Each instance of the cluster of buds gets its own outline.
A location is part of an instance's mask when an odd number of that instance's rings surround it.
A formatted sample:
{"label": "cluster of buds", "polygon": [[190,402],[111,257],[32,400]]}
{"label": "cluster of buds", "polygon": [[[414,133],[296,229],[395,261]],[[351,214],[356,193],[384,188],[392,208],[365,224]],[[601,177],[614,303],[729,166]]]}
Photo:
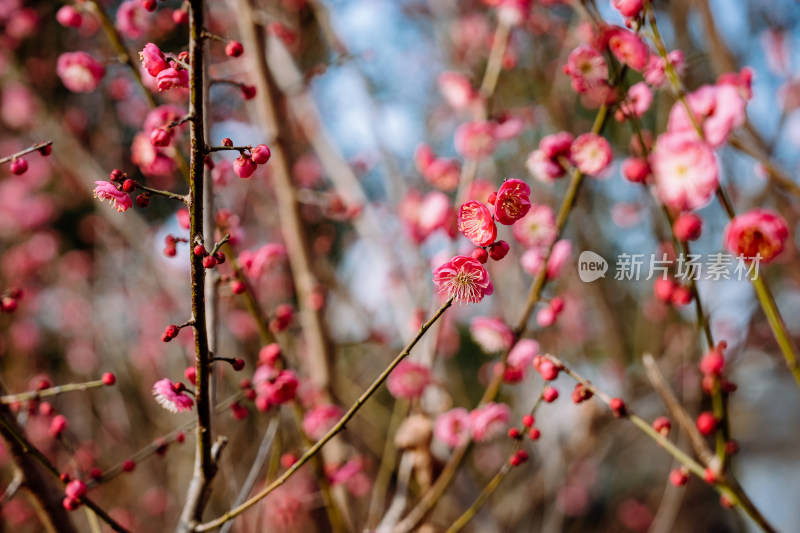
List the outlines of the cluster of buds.
{"label": "cluster of buds", "polygon": [[[523,430],[530,440],[535,441],[539,439],[541,435],[540,429],[534,427],[535,419],[532,414],[527,414],[522,417],[522,429],[515,427],[510,428],[508,432],[509,437],[516,440],[520,440],[524,437]],[[512,463],[513,466],[517,466]]]}
{"label": "cluster of buds", "polygon": [[[250,149],[248,154],[245,150],[240,151],[240,155],[233,163],[233,169],[235,174],[242,179],[250,178],[256,170],[259,165],[267,164],[271,156],[271,150],[265,144],[260,144]],[[229,138],[223,139],[223,146],[232,147],[233,143]]]}
{"label": "cluster of buds", "polygon": [[194,255],[202,257],[202,266],[207,269],[212,269],[218,265],[223,263],[226,261],[226,257],[222,251],[211,251],[214,253],[209,253],[206,249],[203,244],[196,244],[193,250]]}
{"label": "cluster of buds", "polygon": [[165,247],[163,251],[164,255],[168,257],[172,257],[176,256],[177,252],[176,245],[180,242],[188,242],[188,239],[182,237],[178,237],[168,234],[165,238]]}

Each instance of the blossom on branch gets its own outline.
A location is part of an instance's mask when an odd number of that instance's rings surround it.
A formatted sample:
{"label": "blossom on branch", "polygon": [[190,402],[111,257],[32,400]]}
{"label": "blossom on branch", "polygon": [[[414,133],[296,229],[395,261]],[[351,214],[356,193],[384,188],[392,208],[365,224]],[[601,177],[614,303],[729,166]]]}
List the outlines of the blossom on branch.
{"label": "blossom on branch", "polygon": [[488,274],[479,261],[471,257],[463,256],[457,256],[433,271],[433,279],[439,291],[445,293],[448,298],[453,298],[455,302],[474,303],[479,303],[485,296],[493,294],[493,286]]}
{"label": "blossom on branch", "polygon": [[171,382],[169,379],[165,378],[158,381],[154,384],[152,392],[157,402],[164,408],[173,413],[187,411],[191,409],[194,403],[193,399],[186,393],[184,384],[180,382]]}
{"label": "blossom on branch", "polygon": [[132,201],[129,195],[122,191],[117,189],[116,185],[107,181],[96,181],[96,187],[94,190],[94,196],[101,200],[108,200],[112,206],[116,208],[118,212],[123,212],[132,207]]}

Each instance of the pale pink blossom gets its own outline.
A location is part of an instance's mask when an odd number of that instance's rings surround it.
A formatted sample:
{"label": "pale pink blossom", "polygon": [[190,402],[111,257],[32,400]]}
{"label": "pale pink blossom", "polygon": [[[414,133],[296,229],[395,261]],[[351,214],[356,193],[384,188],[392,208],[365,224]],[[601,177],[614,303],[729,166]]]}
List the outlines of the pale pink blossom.
{"label": "pale pink blossom", "polygon": [[169,90],[173,88],[184,88],[188,87],[189,79],[189,75],[187,70],[169,67],[159,72],[156,78],[156,85],[159,91]]}
{"label": "pale pink blossom", "polygon": [[733,218],[726,227],[723,239],[726,249],[737,256],[742,256],[746,258],[754,258],[760,255],[760,262],[768,263],[780,255],[783,251],[789,238],[789,228],[785,219],[778,213],[769,209],[761,208],[756,208]]}
{"label": "pale pink blossom", "polygon": [[717,80],[717,85],[730,85],[736,88],[743,99],[747,102],[753,97],[752,83],[754,75],[753,68],[745,66],[738,73],[734,72],[729,72],[721,74]]}
{"label": "pale pink blossom", "polygon": [[666,65],[668,61],[672,68],[679,76],[683,71],[685,66],[683,53],[679,50],[675,50],[668,53],[666,59],[654,54],[649,57],[647,66],[643,74],[645,82],[655,88],[659,88],[666,84],[667,80],[666,71]]}
{"label": "pale pink blossom", "polygon": [[119,6],[116,16],[116,25],[122,34],[131,39],[137,39],[146,33],[150,25],[150,14],[143,8],[141,0],[126,0]]}
{"label": "pale pink blossom", "polygon": [[194,403],[193,399],[186,393],[183,384],[179,382],[173,383],[169,379],[165,378],[156,382],[153,387],[152,392],[157,403],[172,413],[183,412],[191,409]]}
{"label": "pale pink blossom", "polygon": [[549,135],[542,138],[538,149],[531,152],[526,162],[526,166],[532,176],[541,181],[546,182],[550,182],[565,175],[566,169],[563,163],[569,156],[570,147],[574,138],[569,132],[561,132],[560,133]]}
{"label": "pale pink blossom", "polygon": [[420,205],[416,221],[419,232],[426,238],[428,236],[438,229],[443,229],[452,235],[451,229],[454,229],[454,211],[451,205],[450,199],[443,193],[439,191],[431,191],[425,196]]}
{"label": "pale pink blossom", "polygon": [[477,94],[470,82],[465,76],[459,73],[451,71],[446,71],[438,76],[438,88],[449,105],[456,110],[462,110],[467,108],[477,99]]}
{"label": "pale pink blossom", "polygon": [[604,31],[603,38],[607,43],[609,49],[619,61],[627,65],[634,70],[639,71],[643,71],[648,64],[649,56],[649,52],[647,47],[643,40],[636,34],[626,29],[619,27],[610,27]]}
{"label": "pale pink blossom", "polygon": [[395,398],[408,399],[419,397],[432,380],[431,372],[429,367],[409,360],[402,360],[396,367],[389,376],[387,380],[387,387],[389,391]]}
{"label": "pale pink blossom", "polygon": [[309,438],[316,440],[321,438],[337,423],[344,413],[340,407],[332,404],[322,404],[306,412],[302,424],[303,430]]}
{"label": "pale pink blossom", "polygon": [[510,26],[518,26],[524,24],[527,19],[530,12],[531,0],[483,0],[488,4],[495,3],[498,11],[498,18]]}
{"label": "pale pink blossom", "polygon": [[577,138],[572,144],[570,150],[570,156],[573,163],[580,172],[591,176],[595,176],[607,168],[612,159],[612,153],[611,146],[605,138],[595,133],[584,133]]}
{"label": "pale pink blossom", "polygon": [[455,302],[472,303],[479,303],[484,297],[493,294],[493,286],[488,274],[479,261],[467,256],[456,256],[433,271],[433,280],[439,292],[443,293],[449,298],[453,298]]}
{"label": "pale pink blossom", "polygon": [[638,82],[630,88],[625,99],[621,104],[615,115],[616,120],[621,121],[628,117],[641,117],[649,108],[653,99],[653,93],[649,86],[644,82]]}
{"label": "pale pink blossom", "polygon": [[79,28],[82,23],[82,15],[71,5],[64,5],[56,12],[56,20],[63,26],[68,27]]}
{"label": "pale pink blossom", "polygon": [[667,133],[659,136],[651,160],[652,168],[659,197],[667,206],[675,210],[691,210],[704,206],[711,200],[718,186],[718,174],[717,163],[712,149],[707,143],[690,138],[683,134],[673,134]]}
{"label": "pale pink blossom", "polygon": [[567,263],[572,251],[572,242],[568,239],[561,239],[554,244],[551,253],[550,257],[547,263],[547,277],[550,279],[556,279],[560,274],[564,265]]}
{"label": "pale pink blossom", "polygon": [[288,402],[294,400],[298,387],[298,379],[296,374],[291,370],[276,370],[266,365],[260,365],[253,376],[253,387],[256,392],[256,405],[259,410],[266,411],[272,406],[276,405],[280,405]]}
{"label": "pale pink blossom", "polygon": [[471,431],[471,419],[470,414],[465,408],[454,408],[440,415],[436,419],[434,425],[434,434],[436,438],[450,447],[455,448],[465,443],[469,440]]}
{"label": "pale pink blossom", "polygon": [[271,268],[286,257],[286,250],[283,245],[276,243],[267,243],[260,247],[255,251],[247,250],[242,251],[239,256],[239,265],[247,276],[254,279],[261,277],[263,273]]}
{"label": "pale pink blossom", "polygon": [[105,73],[105,67],[86,52],[79,51],[77,52],[70,52],[61,54],[57,61],[57,73],[65,87],[74,92],[92,92],[98,87]]}
{"label": "pale pink blossom", "polygon": [[158,46],[153,43],[147,43],[139,54],[140,59],[143,67],[151,76],[155,77],[169,66],[165,56]]}
{"label": "pale pink blossom", "polygon": [[437,158],[427,167],[426,172],[423,173],[423,177],[433,186],[443,191],[451,191],[456,189],[460,180],[460,167],[457,162],[449,159]]}
{"label": "pale pink blossom", "polygon": [[494,133],[495,123],[490,121],[474,121],[463,124],[456,129],[454,142],[456,150],[461,156],[470,159],[481,159],[489,156],[494,153],[496,145],[496,140]]}
{"label": "pale pink blossom", "polygon": [[611,0],[611,5],[620,12],[623,16],[631,18],[637,16],[643,10],[643,0]]}
{"label": "pale pink blossom", "polygon": [[524,217],[529,211],[531,206],[530,197],[530,187],[521,180],[515,179],[511,179],[505,181],[501,186],[497,194],[494,205],[494,212],[496,221],[501,224],[506,225],[511,225]]}
{"label": "pale pink blossom", "polygon": [[507,359],[507,364],[516,367],[526,367],[530,366],[535,356],[539,354],[540,346],[536,340],[530,339],[520,339],[514,346],[510,352]]}
{"label": "pale pink blossom", "polygon": [[546,247],[553,243],[556,238],[558,233],[554,211],[549,206],[542,204],[533,204],[526,215],[512,226],[512,232],[515,238],[521,243],[527,247]]}
{"label": "pale pink blossom", "polygon": [[508,350],[512,345],[514,341],[514,335],[512,330],[502,319],[495,317],[476,317],[471,321],[470,328],[470,333],[472,337],[485,353],[493,353]]}
{"label": "pale pink blossom", "polygon": [[503,433],[508,425],[511,413],[509,406],[503,403],[488,402],[485,406],[474,409],[470,414],[470,427],[473,439],[477,442],[482,442],[490,439]]}
{"label": "pale pink blossom", "polygon": [[608,79],[608,69],[606,61],[602,54],[592,47],[583,43],[570,52],[567,63],[564,67],[564,72],[570,76],[572,88],[578,93],[583,93],[592,88],[600,86],[606,86]]}
{"label": "pale pink blossom", "polygon": [[168,177],[174,174],[176,167],[176,162],[161,149],[153,146],[150,141],[148,133],[140,132],[134,136],[134,140],[131,147],[131,161],[138,166],[144,175],[155,177]]}
{"label": "pale pink blossom", "polygon": [[108,181],[96,181],[96,186],[94,190],[94,196],[100,200],[108,200],[111,205],[116,208],[118,212],[123,212],[132,207],[132,201],[129,195],[123,191],[117,189],[116,185]]}
{"label": "pale pink blossom", "polygon": [[477,246],[481,247],[490,245],[496,240],[497,234],[497,229],[491,213],[488,207],[480,202],[471,200],[461,205],[458,217],[458,229],[472,242]]}
{"label": "pale pink blossom", "polygon": [[746,119],[745,108],[746,103],[735,86],[725,84],[723,85],[706,85],[686,96],[686,101],[694,117],[694,121],[689,116],[681,102],[676,102],[672,108],[667,128],[669,133],[677,134],[681,133],[697,137],[697,133],[694,125],[695,121],[700,125],[706,142],[716,148],[723,144],[729,134],[733,129],[742,125]]}

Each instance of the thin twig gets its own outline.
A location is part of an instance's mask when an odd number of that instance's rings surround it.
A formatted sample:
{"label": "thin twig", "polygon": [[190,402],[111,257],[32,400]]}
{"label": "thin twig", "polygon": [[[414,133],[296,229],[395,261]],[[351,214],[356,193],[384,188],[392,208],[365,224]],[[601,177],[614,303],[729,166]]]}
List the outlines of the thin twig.
{"label": "thin twig", "polygon": [[208,531],[218,527],[229,520],[241,514],[280,486],[322,449],[322,447],[337,434],[345,429],[345,425],[358,411],[361,407],[378,389],[396,366],[405,358],[433,324],[440,318],[453,302],[452,298],[446,301],[439,309],[420,329],[417,335],[372,383],[334,426],[320,439],[312,446],[283,474],[267,487],[244,503],[232,509],[217,519],[200,525],[194,529],[199,532]]}
{"label": "thin twig", "polygon": [[12,161],[27,154],[35,151],[39,151],[44,148],[52,145],[54,143],[51,141],[45,141],[47,142],[38,143],[31,146],[13,154],[0,158],[0,164],[4,164]]}

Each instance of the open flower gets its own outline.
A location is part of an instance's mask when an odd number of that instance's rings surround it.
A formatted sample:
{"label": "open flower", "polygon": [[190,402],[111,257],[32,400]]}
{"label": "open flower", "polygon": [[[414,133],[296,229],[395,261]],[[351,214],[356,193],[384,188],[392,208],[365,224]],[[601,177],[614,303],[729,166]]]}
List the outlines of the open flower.
{"label": "open flower", "polygon": [[173,413],[186,411],[191,409],[194,403],[193,399],[186,393],[184,384],[180,382],[171,382],[169,379],[165,378],[155,383],[152,391],[156,401],[164,408]]}
{"label": "open flower", "polygon": [[606,139],[601,136],[594,133],[586,133],[579,136],[571,145],[570,152],[571,159],[577,168],[583,173],[591,176],[595,176],[607,168],[612,159],[612,151],[610,145]]}
{"label": "open flower", "polygon": [[514,335],[511,329],[502,319],[495,317],[477,317],[472,320],[470,327],[470,334],[485,353],[493,353],[506,350],[511,347],[514,341]]}
{"label": "open flower", "polygon": [[546,247],[552,244],[555,240],[558,234],[555,215],[553,211],[549,206],[541,204],[536,204],[531,206],[528,213],[518,223],[513,225],[512,232],[515,238],[521,243],[528,247]]}
{"label": "open flower", "polygon": [[338,421],[343,416],[343,410],[338,406],[331,404],[322,404],[306,412],[302,424],[302,428],[308,437],[315,440],[322,438]]}
{"label": "open flower", "polygon": [[711,200],[718,185],[718,172],[717,163],[712,148],[706,143],[681,133],[667,133],[659,136],[651,160],[652,168],[660,199],[669,207],[675,210],[690,210],[702,207]]}
{"label": "open flower", "polygon": [[517,179],[511,179],[504,182],[498,191],[494,206],[495,218],[500,224],[511,225],[522,218],[527,214],[531,207],[530,196],[530,187],[522,181]]}
{"label": "open flower", "polygon": [[86,52],[78,51],[79,52],[62,53],[57,60],[57,73],[65,87],[71,91],[88,93],[94,91],[100,83],[105,73],[105,66]]}
{"label": "open flower", "polygon": [[477,246],[487,246],[491,244],[496,240],[497,234],[497,229],[491,213],[487,206],[477,201],[471,200],[461,205],[458,218],[458,228],[465,236]]}
{"label": "open flower", "polygon": [[510,417],[510,409],[507,404],[501,403],[490,402],[484,406],[474,409],[470,414],[470,426],[473,439],[477,442],[486,441],[503,432],[508,424]]}
{"label": "open flower", "polygon": [[165,56],[158,46],[153,43],[147,43],[141,52],[139,53],[140,59],[144,68],[151,76],[155,77],[162,71],[169,67]]}
{"label": "open flower", "polygon": [[406,399],[419,397],[427,386],[431,383],[431,375],[429,367],[407,360],[402,360],[389,376],[387,382],[387,387],[390,393],[396,398],[401,398]]}
{"label": "open flower", "polygon": [[493,285],[487,272],[478,260],[465,256],[457,256],[433,271],[433,279],[438,288],[439,292],[443,292],[450,298],[457,302],[472,303],[479,303],[483,297],[493,293]]}
{"label": "open flower", "polygon": [[132,206],[132,201],[128,194],[122,191],[118,190],[116,186],[112,183],[107,181],[96,181],[96,187],[94,190],[94,196],[101,200],[108,200],[114,208],[115,206],[118,212],[122,212],[125,211]]}
{"label": "open flower", "polygon": [[734,217],[725,229],[724,238],[725,246],[731,253],[748,258],[754,258],[760,255],[760,260],[765,263],[770,262],[782,252],[789,237],[789,231],[787,222],[780,214],[768,209],[757,208]]}
{"label": "open flower", "polygon": [[189,75],[187,70],[170,67],[159,72],[156,78],[159,91],[167,90],[178,87],[188,87],[189,79]]}
{"label": "open flower", "polygon": [[470,414],[465,408],[455,408],[438,416],[434,425],[434,435],[442,442],[453,448],[465,443],[469,439],[470,433]]}

